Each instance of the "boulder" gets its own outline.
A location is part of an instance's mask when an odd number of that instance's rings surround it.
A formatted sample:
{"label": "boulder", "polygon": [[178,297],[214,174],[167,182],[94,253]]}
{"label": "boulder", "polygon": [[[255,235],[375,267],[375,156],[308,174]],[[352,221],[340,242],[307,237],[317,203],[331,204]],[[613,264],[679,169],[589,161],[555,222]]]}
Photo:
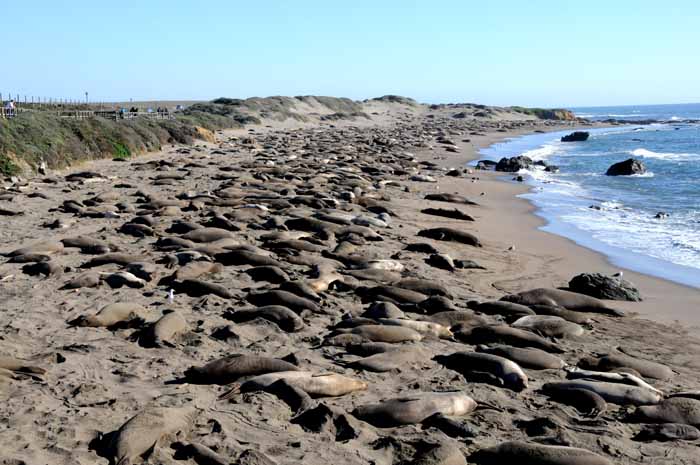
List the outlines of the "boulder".
{"label": "boulder", "polygon": [[522,169],[526,169],[530,168],[533,164],[533,160],[526,156],[522,156],[507,158],[503,158],[496,164],[495,169],[496,171],[505,172],[516,172]]}
{"label": "boulder", "polygon": [[590,135],[588,132],[582,131],[577,131],[570,134],[566,135],[561,138],[561,142],[577,142],[584,141],[588,140],[588,139]]}
{"label": "boulder", "polygon": [[574,292],[591,296],[595,298],[624,301],[641,301],[642,299],[638,290],[629,282],[621,278],[608,276],[598,273],[584,273],[576,276],[569,281],[569,290]]}
{"label": "boulder", "polygon": [[646,172],[646,168],[642,161],[631,158],[630,159],[611,165],[608,169],[605,174],[609,176],[627,176],[637,174],[642,174]]}

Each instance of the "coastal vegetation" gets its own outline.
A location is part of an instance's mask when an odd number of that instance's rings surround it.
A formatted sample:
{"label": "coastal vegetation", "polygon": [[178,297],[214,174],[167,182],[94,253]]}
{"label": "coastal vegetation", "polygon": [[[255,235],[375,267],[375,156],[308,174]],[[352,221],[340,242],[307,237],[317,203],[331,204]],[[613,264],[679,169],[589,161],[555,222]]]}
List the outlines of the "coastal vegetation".
{"label": "coastal vegetation", "polygon": [[[115,120],[99,117],[81,119],[65,118],[52,111],[25,111],[10,119],[0,119],[0,175],[9,176],[34,170],[43,162],[51,169],[66,167],[86,160],[101,158],[127,159],[142,153],[161,150],[165,144],[191,144],[196,140],[214,141],[213,131],[261,124],[266,121],[332,122],[342,120],[372,119],[367,112],[371,104],[401,105],[418,109],[421,105],[412,99],[395,95],[386,95],[361,102],[345,98],[317,96],[274,97],[239,99],[221,97],[209,102],[195,103],[181,111],[175,112],[173,119],[154,119],[143,117],[126,120]],[[571,112],[559,109],[551,110],[536,108],[510,107],[503,110],[529,115],[541,119],[571,120],[575,118]],[[485,105],[472,105],[477,109],[491,110]]]}

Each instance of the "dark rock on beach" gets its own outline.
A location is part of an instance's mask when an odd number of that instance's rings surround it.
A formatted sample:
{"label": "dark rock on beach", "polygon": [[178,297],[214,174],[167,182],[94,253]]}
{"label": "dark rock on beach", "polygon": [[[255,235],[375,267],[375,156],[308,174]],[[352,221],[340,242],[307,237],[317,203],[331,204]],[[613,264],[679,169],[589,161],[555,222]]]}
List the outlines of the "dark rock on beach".
{"label": "dark rock on beach", "polygon": [[561,138],[561,142],[579,142],[588,140],[588,139],[590,135],[588,132],[582,131],[576,131]]}
{"label": "dark rock on beach", "polygon": [[526,169],[530,168],[533,164],[533,160],[526,156],[522,156],[508,158],[504,157],[496,164],[495,169],[496,171],[505,172],[516,172],[522,169]]}
{"label": "dark rock on beach", "polygon": [[569,281],[569,290],[601,299],[617,300],[622,301],[641,301],[642,299],[639,292],[633,284],[621,278],[608,276],[598,273],[584,273],[576,276]]}
{"label": "dark rock on beach", "polygon": [[642,174],[646,172],[646,168],[642,161],[631,158],[624,161],[616,163],[610,166],[606,172],[606,175],[611,176],[627,176],[637,174]]}

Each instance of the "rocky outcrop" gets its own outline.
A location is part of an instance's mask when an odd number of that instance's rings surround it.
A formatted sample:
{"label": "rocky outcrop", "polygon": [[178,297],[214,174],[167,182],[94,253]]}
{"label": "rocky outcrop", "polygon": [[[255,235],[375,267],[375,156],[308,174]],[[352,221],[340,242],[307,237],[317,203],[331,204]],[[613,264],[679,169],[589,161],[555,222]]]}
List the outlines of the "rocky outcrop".
{"label": "rocky outcrop", "polygon": [[533,164],[533,160],[526,156],[520,156],[508,158],[504,157],[496,164],[495,169],[496,171],[505,172],[517,172],[522,169],[529,169]]}
{"label": "rocky outcrop", "polygon": [[570,134],[566,135],[561,138],[561,142],[579,142],[588,140],[588,139],[590,135],[588,132],[584,131],[577,131]]}
{"label": "rocky outcrop", "polygon": [[611,165],[608,169],[605,174],[609,176],[627,176],[637,174],[642,174],[646,173],[646,168],[642,161],[631,158],[630,159]]}
{"label": "rocky outcrop", "polygon": [[569,290],[578,293],[587,295],[601,299],[617,300],[622,301],[641,301],[642,299],[639,292],[633,284],[619,277],[614,277],[608,276],[598,273],[583,273],[572,278],[569,283]]}

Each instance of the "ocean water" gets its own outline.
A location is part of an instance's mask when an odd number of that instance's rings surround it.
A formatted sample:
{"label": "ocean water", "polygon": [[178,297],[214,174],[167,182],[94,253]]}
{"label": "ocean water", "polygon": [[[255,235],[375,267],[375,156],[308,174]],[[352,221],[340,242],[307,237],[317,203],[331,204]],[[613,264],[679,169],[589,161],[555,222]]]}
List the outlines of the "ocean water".
{"label": "ocean water", "polygon": [[[536,160],[543,160],[560,167],[560,173],[547,173],[538,169],[522,172],[533,190],[523,196],[537,206],[537,213],[547,221],[544,230],[567,237],[582,245],[607,255],[613,264],[694,287],[700,287],[700,123],[669,123],[641,126],[629,125],[606,129],[586,129],[592,134],[587,142],[569,143],[559,142],[560,137],[571,131],[530,135],[509,140],[482,150],[482,158],[497,160],[505,156],[526,155]],[[643,107],[617,107],[577,110],[579,115],[623,115],[636,119],[631,112],[646,112],[647,117],[674,121],[700,118],[700,105]],[[603,175],[610,165],[629,158],[637,158],[647,166],[645,175],[613,177]],[[665,219],[654,218],[659,211],[669,215]]]}

